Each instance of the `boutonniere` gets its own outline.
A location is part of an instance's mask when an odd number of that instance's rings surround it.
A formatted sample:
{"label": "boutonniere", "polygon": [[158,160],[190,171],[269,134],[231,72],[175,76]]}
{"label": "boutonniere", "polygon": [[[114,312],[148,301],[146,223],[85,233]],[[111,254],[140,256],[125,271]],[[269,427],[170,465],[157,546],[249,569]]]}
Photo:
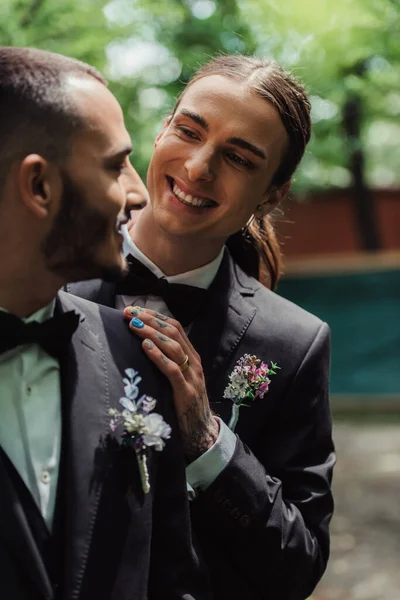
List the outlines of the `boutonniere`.
{"label": "boutonniere", "polygon": [[122,435],[123,439],[122,444],[126,446],[131,446],[135,451],[139,468],[143,491],[146,495],[150,490],[149,475],[147,465],[147,453],[152,446],[158,452],[164,448],[165,440],[170,438],[171,428],[163,419],[162,415],[152,412],[156,405],[156,399],[143,394],[137,401],[139,394],[139,384],[142,378],[138,376],[138,372],[133,369],[125,369],[126,377],[123,378],[125,395],[119,401],[124,408],[122,412],[115,409],[109,409],[109,415],[111,416],[110,427],[113,432],[122,422],[124,431]]}
{"label": "boutonniere", "polygon": [[253,355],[246,354],[238,360],[234,369],[229,376],[229,385],[225,388],[223,397],[233,400],[231,419],[228,426],[234,432],[238,420],[240,407],[245,406],[249,407],[251,402],[255,401],[258,398],[263,398],[268,391],[270,382],[269,376],[274,375],[280,367],[276,364],[272,362],[268,365]]}

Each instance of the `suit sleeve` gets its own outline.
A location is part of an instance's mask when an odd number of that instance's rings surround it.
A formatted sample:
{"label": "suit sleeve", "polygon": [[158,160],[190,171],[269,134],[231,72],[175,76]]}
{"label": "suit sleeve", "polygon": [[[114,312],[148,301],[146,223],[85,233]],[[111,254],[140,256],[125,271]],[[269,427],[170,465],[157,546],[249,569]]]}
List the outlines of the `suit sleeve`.
{"label": "suit sleeve", "polygon": [[159,456],[156,486],[154,495],[151,570],[149,580],[149,600],[212,600],[209,579],[204,563],[198,556],[192,540],[188,497],[186,484],[185,465],[182,446],[175,413],[172,407],[172,398],[169,404],[165,403],[163,412],[164,419],[172,426],[172,434],[165,447]]}
{"label": "suit sleeve", "polygon": [[207,490],[201,493],[191,505],[194,521],[205,545],[211,539],[219,546],[229,562],[235,566],[234,572],[251,592],[252,597],[263,598],[277,597],[287,600],[304,600],[313,590],[325,570],[329,553],[329,523],[333,510],[331,480],[335,457],[332,439],[328,391],[330,349],[329,330],[326,324],[322,324],[304,357],[286,395],[269,418],[273,425],[251,450],[238,438],[234,454],[229,464]]}

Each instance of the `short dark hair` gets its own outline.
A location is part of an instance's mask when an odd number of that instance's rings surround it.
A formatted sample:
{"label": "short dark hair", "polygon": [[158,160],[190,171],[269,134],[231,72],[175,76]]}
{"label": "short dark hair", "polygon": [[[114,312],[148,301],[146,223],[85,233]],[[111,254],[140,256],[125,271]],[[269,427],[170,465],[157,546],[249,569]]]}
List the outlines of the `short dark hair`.
{"label": "short dark hair", "polygon": [[67,156],[71,137],[82,128],[83,124],[76,106],[68,91],[66,81],[69,76],[84,77],[92,77],[106,86],[106,81],[94,67],[75,59],[47,51],[32,48],[0,47],[0,190],[2,189],[9,168],[15,160],[22,159],[31,153],[37,153],[49,160],[61,160]]}

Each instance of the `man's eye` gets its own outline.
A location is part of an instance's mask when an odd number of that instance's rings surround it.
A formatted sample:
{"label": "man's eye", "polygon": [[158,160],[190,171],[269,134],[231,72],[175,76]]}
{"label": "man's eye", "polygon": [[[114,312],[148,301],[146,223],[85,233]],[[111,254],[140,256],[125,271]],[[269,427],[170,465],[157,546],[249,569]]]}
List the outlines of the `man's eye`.
{"label": "man's eye", "polygon": [[180,125],[176,126],[176,129],[185,136],[191,139],[198,139],[198,137],[197,133],[188,128],[184,126],[178,126]]}
{"label": "man's eye", "polygon": [[244,166],[249,167],[252,165],[248,161],[242,158],[236,154],[234,153],[229,152],[227,155],[228,159],[240,166]]}

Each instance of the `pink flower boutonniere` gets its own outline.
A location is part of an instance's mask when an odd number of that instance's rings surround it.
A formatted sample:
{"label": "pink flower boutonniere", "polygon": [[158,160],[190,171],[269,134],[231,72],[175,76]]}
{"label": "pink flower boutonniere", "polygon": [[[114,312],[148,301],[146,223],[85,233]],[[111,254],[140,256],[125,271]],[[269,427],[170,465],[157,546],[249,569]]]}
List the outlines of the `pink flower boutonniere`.
{"label": "pink flower boutonniere", "polygon": [[259,398],[263,398],[268,391],[271,380],[268,376],[275,375],[280,366],[272,362],[268,365],[253,355],[246,354],[238,360],[236,365],[229,377],[229,383],[224,392],[224,398],[231,399],[233,403],[231,419],[228,426],[234,432],[238,420],[240,407],[243,406],[249,407],[251,402]]}

